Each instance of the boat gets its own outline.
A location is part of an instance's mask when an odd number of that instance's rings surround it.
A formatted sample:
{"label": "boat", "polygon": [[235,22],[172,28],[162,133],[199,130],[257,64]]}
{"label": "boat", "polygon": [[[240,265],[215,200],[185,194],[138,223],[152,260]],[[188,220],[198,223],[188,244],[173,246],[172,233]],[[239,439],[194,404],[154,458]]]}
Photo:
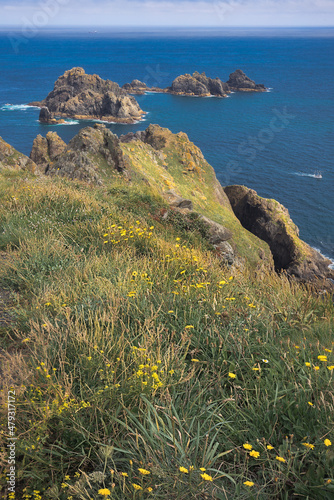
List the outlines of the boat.
{"label": "boat", "polygon": [[314,178],[318,179],[322,179],[322,176],[321,172],[317,171],[316,171],[313,176],[314,176]]}

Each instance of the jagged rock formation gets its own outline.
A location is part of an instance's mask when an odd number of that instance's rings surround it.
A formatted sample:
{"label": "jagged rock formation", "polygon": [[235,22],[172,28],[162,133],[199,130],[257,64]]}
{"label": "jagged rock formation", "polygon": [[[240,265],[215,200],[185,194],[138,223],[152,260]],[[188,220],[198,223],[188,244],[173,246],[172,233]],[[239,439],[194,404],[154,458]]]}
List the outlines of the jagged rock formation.
{"label": "jagged rock formation", "polygon": [[235,214],[240,221],[244,228],[257,236],[264,241],[268,243],[272,253],[277,271],[285,271],[289,274],[303,281],[309,281],[322,279],[333,276],[328,266],[331,262],[304,242],[299,239],[299,231],[297,227],[290,218],[288,210],[275,200],[266,199],[259,197],[255,191],[243,186],[227,186],[225,190]]}
{"label": "jagged rock formation", "polygon": [[127,160],[120,147],[118,137],[114,134],[102,124],[97,124],[93,127],[87,127],[83,129],[69,142],[68,146],[63,142],[55,132],[49,132],[45,138],[39,135],[34,141],[31,156],[40,168],[49,175],[58,175],[100,184],[102,183],[104,178],[113,171],[122,172],[127,168]]}
{"label": "jagged rock formation", "polygon": [[123,88],[128,93],[141,95],[144,94],[149,89],[145,83],[136,79],[131,82],[132,83],[127,83],[122,86],[122,90]]}
{"label": "jagged rock formation", "polygon": [[87,75],[83,68],[74,68],[65,72],[64,75],[60,76],[55,83],[54,88],[43,101],[30,103],[41,107],[40,121],[46,123],[54,123],[55,118],[94,119],[124,123],[133,123],[141,119],[144,113],[140,108],[134,97],[128,95],[118,84],[108,80],[104,80],[97,75]]}
{"label": "jagged rock formation", "polygon": [[35,138],[30,156],[31,160],[33,160],[44,172],[48,171],[53,164],[67,148],[66,143],[60,138],[56,132],[48,132],[45,138],[39,135]]}
{"label": "jagged rock formation", "polygon": [[218,78],[214,79],[206,77],[205,73],[194,72],[193,75],[188,74],[182,75],[176,78],[169,89],[168,89],[170,93],[178,95],[190,95],[203,97],[212,95],[222,97],[226,97],[226,95],[229,90],[228,86]]}
{"label": "jagged rock formation", "polygon": [[230,90],[243,91],[265,91],[266,89],[263,84],[257,84],[247,76],[245,74],[242,70],[238,69],[236,71],[230,74],[227,84]]}
{"label": "jagged rock formation", "polygon": [[37,165],[31,159],[24,155],[25,154],[20,153],[7,143],[0,137],[0,170],[3,168],[21,169],[30,171],[37,174],[38,170]]}

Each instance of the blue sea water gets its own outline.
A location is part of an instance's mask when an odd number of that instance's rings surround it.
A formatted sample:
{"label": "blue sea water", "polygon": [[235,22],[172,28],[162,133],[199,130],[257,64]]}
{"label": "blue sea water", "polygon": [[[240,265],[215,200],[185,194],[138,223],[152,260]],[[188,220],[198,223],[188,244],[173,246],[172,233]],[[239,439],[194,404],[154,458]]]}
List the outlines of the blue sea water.
{"label": "blue sea water", "polygon": [[[157,123],[175,132],[183,131],[200,147],[223,185],[244,184],[254,189],[263,197],[275,198],[288,208],[291,216],[300,229],[300,237],[334,260],[334,226],[333,222],[334,176],[333,139],[334,125],[334,29],[230,30],[163,30],[159,31],[101,30],[91,33],[87,30],[44,30],[22,40],[20,31],[1,29],[0,37],[0,136],[19,150],[29,155],[33,140],[37,134],[45,135],[50,130],[55,130],[65,141],[69,141],[81,128],[92,123],[71,121],[65,125],[48,126],[38,123],[39,110],[21,105],[44,98],[53,87],[54,81],[66,70],[76,66],[83,66],[87,73],[94,73],[122,84],[137,78],[153,86],[167,87],[177,75],[197,70],[226,81],[232,71],[239,68],[258,83],[264,83],[271,91],[264,93],[233,93],[227,99],[183,97],[161,94],[148,94],[137,98],[141,108],[148,112],[144,122],[133,125],[109,124],[110,129],[118,135],[146,128],[149,123]],[[322,180],[314,177],[315,171],[322,171]]]}

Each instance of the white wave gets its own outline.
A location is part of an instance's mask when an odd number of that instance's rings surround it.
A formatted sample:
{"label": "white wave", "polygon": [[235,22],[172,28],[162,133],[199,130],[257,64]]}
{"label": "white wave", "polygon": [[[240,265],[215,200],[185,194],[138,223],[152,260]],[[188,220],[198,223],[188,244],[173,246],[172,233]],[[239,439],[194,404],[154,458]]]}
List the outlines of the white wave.
{"label": "white wave", "polygon": [[67,120],[66,122],[66,119],[64,123],[55,124],[60,126],[63,125],[76,125],[80,123],[78,120]]}
{"label": "white wave", "polygon": [[321,250],[315,247],[311,247],[315,250],[322,255],[322,256],[331,261],[331,264],[329,266],[330,269],[334,269],[334,260],[330,257],[329,257],[321,252]]}
{"label": "white wave", "polygon": [[6,104],[0,108],[3,111],[25,111],[28,109],[40,109],[39,107],[35,106],[28,105],[24,104],[12,105],[14,104]]}
{"label": "white wave", "polygon": [[319,177],[319,174],[312,174],[299,172],[295,172],[292,174],[305,177],[309,177],[319,179],[323,177]]}

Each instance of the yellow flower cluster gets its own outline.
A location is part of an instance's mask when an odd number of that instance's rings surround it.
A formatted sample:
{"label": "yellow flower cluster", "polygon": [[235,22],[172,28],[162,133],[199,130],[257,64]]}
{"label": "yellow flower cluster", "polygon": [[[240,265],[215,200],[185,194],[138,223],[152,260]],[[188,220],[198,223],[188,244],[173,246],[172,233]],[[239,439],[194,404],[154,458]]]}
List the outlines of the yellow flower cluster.
{"label": "yellow flower cluster", "polygon": [[150,239],[153,234],[154,226],[146,227],[141,227],[140,221],[137,220],[136,223],[127,227],[121,225],[113,224],[108,227],[106,231],[103,235],[103,243],[115,245],[122,244],[135,238],[139,239],[140,238]]}

